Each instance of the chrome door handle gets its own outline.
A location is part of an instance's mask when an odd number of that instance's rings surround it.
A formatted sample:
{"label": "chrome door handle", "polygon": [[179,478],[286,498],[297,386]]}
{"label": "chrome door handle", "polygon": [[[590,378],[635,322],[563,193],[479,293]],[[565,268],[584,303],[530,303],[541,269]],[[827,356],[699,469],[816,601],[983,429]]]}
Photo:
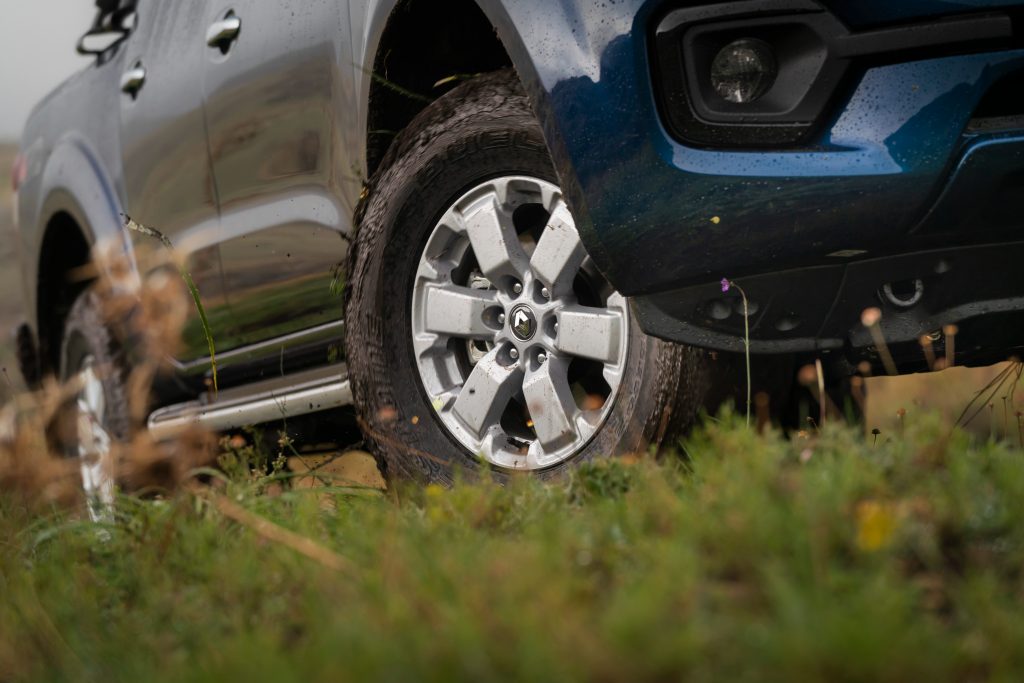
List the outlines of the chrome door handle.
{"label": "chrome door handle", "polygon": [[139,63],[132,68],[124,73],[121,78],[120,86],[123,93],[130,95],[134,98],[142,88],[146,80],[146,69]]}
{"label": "chrome door handle", "polygon": [[241,20],[238,16],[230,15],[221,20],[217,21],[210,25],[206,34],[207,46],[215,48],[223,48],[238,38],[241,27]]}

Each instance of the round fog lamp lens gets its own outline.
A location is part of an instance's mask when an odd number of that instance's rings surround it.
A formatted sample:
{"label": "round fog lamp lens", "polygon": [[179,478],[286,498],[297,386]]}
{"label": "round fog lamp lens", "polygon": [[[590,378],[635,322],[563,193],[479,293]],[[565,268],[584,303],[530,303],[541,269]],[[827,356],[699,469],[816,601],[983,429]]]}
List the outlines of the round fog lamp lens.
{"label": "round fog lamp lens", "polygon": [[771,47],[763,41],[755,39],[743,39],[732,42],[719,51],[711,64],[711,83],[716,93],[728,102],[743,104],[754,102],[765,94],[774,83],[777,76],[777,64]]}

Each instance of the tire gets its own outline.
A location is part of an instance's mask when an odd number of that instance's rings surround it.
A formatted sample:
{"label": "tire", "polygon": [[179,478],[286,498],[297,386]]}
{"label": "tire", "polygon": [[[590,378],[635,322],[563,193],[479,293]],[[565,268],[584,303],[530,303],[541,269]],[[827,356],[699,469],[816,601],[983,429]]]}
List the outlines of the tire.
{"label": "tire", "polygon": [[[413,337],[413,310],[419,301],[421,256],[446,212],[476,188],[523,178],[542,189],[558,182],[540,128],[514,73],[507,70],[481,76],[456,88],[426,108],[393,143],[358,212],[357,231],[349,255],[346,295],[346,352],[355,405],[363,432],[385,475],[450,485],[456,472],[486,467],[500,481],[519,469],[497,459],[513,457],[501,449],[520,443],[510,436],[489,461],[470,449],[433,392],[428,392]],[[606,417],[589,439],[569,455],[545,466],[526,467],[540,476],[550,476],[592,458],[636,452],[669,439],[696,417],[706,385],[701,352],[643,335],[624,303],[621,312],[624,323],[621,381],[600,407]],[[520,362],[525,373],[545,362],[547,354],[524,349]],[[507,291],[508,280],[481,278],[500,297]],[[500,339],[478,363],[497,362],[503,352]],[[552,352],[546,370],[554,376],[559,354]],[[532,418],[525,424],[541,433],[531,409],[524,405]],[[472,370],[466,369],[461,390],[472,383]],[[500,336],[512,334],[502,318]],[[559,297],[544,288],[539,290],[554,302]],[[542,328],[539,312],[530,329]],[[461,353],[460,340],[452,354]],[[521,447],[533,453],[534,445]]]}
{"label": "tire", "polygon": [[72,306],[65,323],[61,346],[60,377],[63,387],[78,381],[82,387],[62,410],[59,448],[66,456],[80,460],[83,486],[91,518],[102,519],[113,502],[117,468],[114,459],[114,445],[128,441],[133,429],[127,389],[128,367],[121,347],[106,324],[98,295],[90,289],[83,292]]}

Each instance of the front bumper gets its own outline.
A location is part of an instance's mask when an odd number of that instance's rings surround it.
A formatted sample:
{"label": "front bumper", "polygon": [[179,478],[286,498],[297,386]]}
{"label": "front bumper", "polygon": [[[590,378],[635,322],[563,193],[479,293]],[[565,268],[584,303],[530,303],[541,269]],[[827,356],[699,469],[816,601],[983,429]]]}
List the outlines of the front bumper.
{"label": "front bumper", "polygon": [[[613,41],[602,55],[600,80],[582,79],[559,84],[550,95],[561,119],[573,122],[564,133],[589,220],[580,228],[591,254],[621,292],[634,297],[640,321],[648,332],[680,342],[725,350],[742,349],[742,315],[722,316],[721,277],[738,280],[759,307],[751,328],[751,350],[762,353],[848,349],[853,357],[870,352],[859,321],[862,309],[877,305],[900,338],[914,339],[948,323],[990,314],[1011,315],[1024,292],[1008,255],[1017,254],[1024,207],[1024,118],[1002,117],[999,126],[976,125],[979,107],[994,87],[1024,72],[1024,50],[1002,38],[994,51],[973,43],[970,53],[859,65],[814,132],[796,142],[767,148],[703,145],[681,141],[659,109],[659,87],[651,68],[650,35],[661,14],[640,15],[630,39]],[[902,286],[920,279],[926,284],[924,296],[910,307],[893,306],[884,297],[885,284]]]}

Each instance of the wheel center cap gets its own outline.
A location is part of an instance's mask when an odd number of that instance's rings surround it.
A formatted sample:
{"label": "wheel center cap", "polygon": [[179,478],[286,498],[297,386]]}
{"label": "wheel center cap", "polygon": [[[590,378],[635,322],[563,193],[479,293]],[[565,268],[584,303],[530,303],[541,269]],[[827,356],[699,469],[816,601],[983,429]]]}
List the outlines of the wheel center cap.
{"label": "wheel center cap", "polygon": [[510,317],[510,327],[514,336],[521,341],[529,341],[535,335],[537,327],[536,317],[529,307],[521,304],[512,309]]}

